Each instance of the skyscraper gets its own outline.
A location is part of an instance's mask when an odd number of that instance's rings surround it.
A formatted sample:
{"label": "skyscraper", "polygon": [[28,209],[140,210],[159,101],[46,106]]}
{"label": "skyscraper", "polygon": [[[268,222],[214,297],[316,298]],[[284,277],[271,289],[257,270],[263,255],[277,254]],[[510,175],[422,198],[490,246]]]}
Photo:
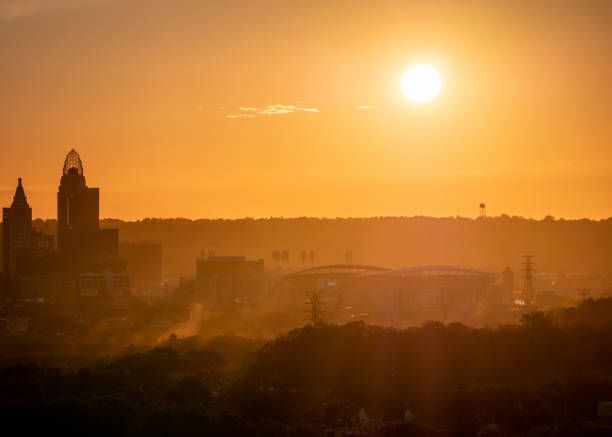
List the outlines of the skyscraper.
{"label": "skyscraper", "polygon": [[106,265],[116,263],[118,256],[118,231],[114,229],[99,229],[99,188],[89,188],[86,184],[81,158],[73,148],[67,155],[64,162],[63,169],[57,196],[58,216],[58,249],[65,262],[66,267],[71,271],[78,272],[94,270]]}
{"label": "skyscraper", "polygon": [[19,178],[15,194],[10,208],[3,208],[3,252],[4,270],[6,278],[10,286],[15,287],[17,280],[17,264],[19,256],[29,255],[32,248],[32,210],[29,205],[22,184],[22,179]]}
{"label": "skyscraper", "polygon": [[78,240],[90,239],[95,236],[99,228],[99,188],[91,188],[87,187],[81,159],[78,153],[73,148],[66,156],[57,196],[58,218],[58,248],[61,253],[69,252],[73,249],[72,245]]}

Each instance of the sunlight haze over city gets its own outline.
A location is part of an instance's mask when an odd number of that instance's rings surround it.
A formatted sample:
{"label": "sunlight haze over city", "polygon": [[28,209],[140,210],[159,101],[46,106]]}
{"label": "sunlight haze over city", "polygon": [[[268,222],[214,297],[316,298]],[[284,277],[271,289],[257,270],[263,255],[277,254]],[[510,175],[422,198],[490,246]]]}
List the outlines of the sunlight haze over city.
{"label": "sunlight haze over city", "polygon": [[[388,215],[477,216],[479,203],[486,202],[489,215],[509,214],[529,217],[602,218],[611,216],[612,168],[610,134],[612,2],[592,0],[575,9],[573,1],[501,2],[475,1],[313,1],[91,0],[0,0],[0,143],[0,201],[9,205],[18,176],[22,178],[35,217],[56,217],[56,193],[64,157],[73,147],[81,154],[88,184],[101,187],[100,216],[133,219],[151,217],[225,218],[283,216],[379,216]],[[438,74],[442,86],[425,102],[414,102],[403,93],[402,77],[414,65],[426,65]]]}

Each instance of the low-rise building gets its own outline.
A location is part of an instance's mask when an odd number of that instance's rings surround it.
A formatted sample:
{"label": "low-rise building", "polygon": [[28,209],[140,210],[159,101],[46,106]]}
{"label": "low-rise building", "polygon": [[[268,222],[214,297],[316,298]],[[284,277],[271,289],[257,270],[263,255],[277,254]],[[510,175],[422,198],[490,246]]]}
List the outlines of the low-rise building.
{"label": "low-rise building", "polygon": [[88,272],[79,274],[78,287],[80,297],[128,297],[130,294],[130,274],[126,272],[120,273],[116,273],[109,271],[101,272]]}
{"label": "low-rise building", "polygon": [[256,300],[262,296],[265,290],[264,259],[248,260],[242,256],[210,256],[206,258],[197,259],[196,292],[213,305],[224,306],[238,305]]}

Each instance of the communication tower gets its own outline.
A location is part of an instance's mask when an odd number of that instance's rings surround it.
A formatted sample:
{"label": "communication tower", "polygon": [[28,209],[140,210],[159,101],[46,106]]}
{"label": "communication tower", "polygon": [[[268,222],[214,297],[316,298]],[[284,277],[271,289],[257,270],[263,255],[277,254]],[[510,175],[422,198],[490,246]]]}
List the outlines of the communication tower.
{"label": "communication tower", "polygon": [[535,301],[535,294],[533,282],[533,274],[535,273],[534,264],[534,257],[531,255],[525,255],[522,262],[523,268],[523,277],[524,281],[523,288],[523,300],[525,306],[530,306],[534,305]]}

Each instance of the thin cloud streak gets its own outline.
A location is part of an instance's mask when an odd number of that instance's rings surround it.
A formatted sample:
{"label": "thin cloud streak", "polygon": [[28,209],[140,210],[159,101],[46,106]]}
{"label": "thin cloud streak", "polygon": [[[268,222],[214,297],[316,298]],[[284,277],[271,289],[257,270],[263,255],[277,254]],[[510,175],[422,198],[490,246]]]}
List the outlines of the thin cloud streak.
{"label": "thin cloud streak", "polygon": [[[273,105],[268,105],[264,108],[254,107],[239,107],[240,111],[246,112],[249,114],[240,114],[243,116],[255,117],[255,115],[279,115],[292,113],[296,112],[300,112],[319,113],[319,109],[311,107],[309,107],[292,105],[278,104]],[[228,116],[228,118],[239,118],[239,115],[231,115],[233,116]]]}
{"label": "thin cloud streak", "polygon": [[256,117],[252,114],[230,114],[225,117],[231,119],[244,118],[252,118]]}
{"label": "thin cloud streak", "polygon": [[372,105],[362,105],[360,106],[355,106],[355,109],[360,110],[373,109],[376,107]]}
{"label": "thin cloud streak", "polygon": [[294,105],[283,105],[279,104],[277,105],[272,105],[267,108],[269,108],[274,107],[278,109],[285,110],[295,111],[314,112],[316,113],[321,112],[316,108],[298,107]]}
{"label": "thin cloud streak", "polygon": [[259,114],[268,115],[277,115],[290,113],[294,112],[293,110],[279,107],[278,105],[270,105],[265,109],[259,112]]}

